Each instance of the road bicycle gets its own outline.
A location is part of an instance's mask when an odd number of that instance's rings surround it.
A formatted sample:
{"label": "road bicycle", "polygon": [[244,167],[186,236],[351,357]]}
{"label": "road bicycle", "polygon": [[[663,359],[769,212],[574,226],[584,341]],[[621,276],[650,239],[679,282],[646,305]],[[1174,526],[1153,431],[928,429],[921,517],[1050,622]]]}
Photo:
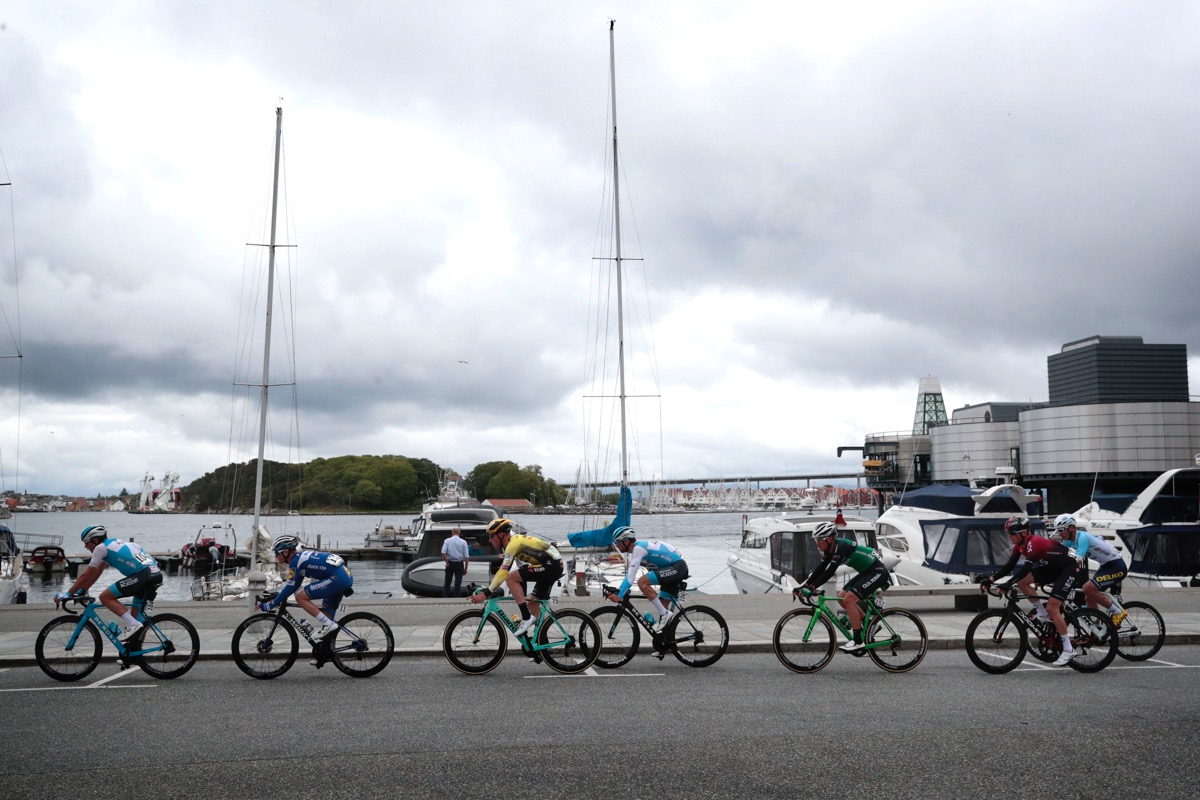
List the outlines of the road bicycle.
{"label": "road bicycle", "polygon": [[[815,673],[827,666],[837,651],[835,629],[847,639],[852,637],[853,631],[845,614],[830,607],[823,590],[799,589],[792,594],[808,607],[793,610],[783,615],[776,625],[772,637],[773,649],[780,662],[793,671],[803,673]],[[864,648],[851,654],[860,657],[865,654],[878,666],[888,672],[901,673],[915,668],[924,658],[928,648],[928,636],[924,624],[914,612],[899,608],[883,610],[883,598],[878,592],[860,600],[865,613],[862,624]]]}
{"label": "road bicycle", "polygon": [[[1050,599],[1045,595],[1026,596],[1015,583],[1007,587],[981,586],[981,590],[993,596],[1006,599],[1005,608],[981,611],[968,625],[965,637],[965,648],[970,659],[979,669],[992,674],[1004,674],[1016,668],[1028,653],[1043,661],[1055,661],[1062,652],[1061,637],[1050,620],[1040,620],[1022,611],[1018,605],[1019,599],[1042,600]],[[1087,608],[1077,608],[1068,604],[1063,606],[1063,615],[1067,624],[1071,643],[1077,654],[1067,665],[1080,672],[1098,672],[1110,664],[1117,654],[1117,637],[1115,628],[1107,615]]]}
{"label": "road bicycle", "polygon": [[[135,619],[143,624],[126,643],[121,641],[122,629],[116,622],[103,623],[97,611],[104,606],[96,598],[81,594],[54,603],[67,614],[53,619],[40,630],[35,643],[35,654],[38,665],[51,678],[64,682],[77,681],[89,675],[99,663],[102,650],[101,634],[108,639],[116,651],[120,670],[136,665],[150,676],[161,679],[173,679],[185,674],[195,663],[199,655],[199,636],[194,626],[182,616],[172,613],[151,614],[153,593],[144,598],[134,598],[130,607]],[[81,612],[70,611],[69,604],[83,606]]]}
{"label": "road bicycle", "polygon": [[[1143,661],[1149,659],[1159,652],[1165,641],[1165,624],[1160,612],[1150,604],[1140,601],[1124,601],[1121,596],[1121,584],[1116,584],[1108,596],[1119,603],[1126,613],[1119,623],[1114,623],[1117,630],[1117,655],[1123,659],[1133,661]],[[1072,599],[1072,606],[1085,607],[1085,601],[1081,590]]]}
{"label": "road bicycle", "polygon": [[[712,608],[698,605],[684,606],[687,585],[685,581],[676,595],[660,590],[660,597],[676,615],[661,632],[655,632],[653,615],[642,616],[633,605],[628,595],[617,605],[611,605],[593,610],[590,615],[598,623],[602,638],[600,652],[596,660],[596,666],[608,669],[618,668],[629,662],[638,651],[641,639],[639,628],[645,629],[651,639],[655,657],[662,660],[668,652],[690,667],[706,667],[718,661],[728,648],[729,632],[725,620]],[[605,596],[618,593],[613,586],[603,586]]]}
{"label": "road bicycle", "polygon": [[[566,608],[556,611],[552,608],[555,598],[540,602],[541,612],[533,631],[517,637],[523,653],[536,663],[544,662],[558,672],[570,674],[583,672],[594,664],[600,651],[600,631],[594,620],[582,611]],[[508,631],[515,635],[521,620],[515,615],[510,617],[501,606],[508,598],[497,594],[488,598],[481,609],[470,609],[459,614],[449,621],[443,633],[443,651],[448,661],[462,673],[474,675],[484,674],[496,668],[505,658],[508,648]]]}
{"label": "road bicycle", "polygon": [[[239,624],[232,638],[232,655],[237,666],[246,674],[257,679],[273,679],[286,673],[296,661],[301,636],[311,645],[317,669],[330,662],[341,672],[352,677],[370,677],[382,671],[393,657],[394,639],[390,626],[380,617],[369,612],[353,612],[335,621],[337,630],[320,640],[314,638],[311,623],[295,618],[286,599],[273,611],[253,614]],[[267,593],[256,598],[258,603],[269,602],[277,593]],[[353,590],[347,590],[345,596],[351,595]]]}

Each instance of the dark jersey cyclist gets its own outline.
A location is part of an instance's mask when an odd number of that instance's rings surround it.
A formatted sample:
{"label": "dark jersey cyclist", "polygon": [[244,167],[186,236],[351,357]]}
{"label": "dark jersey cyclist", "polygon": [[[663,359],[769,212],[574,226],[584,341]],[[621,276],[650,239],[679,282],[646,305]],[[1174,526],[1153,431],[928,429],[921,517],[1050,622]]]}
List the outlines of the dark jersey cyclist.
{"label": "dark jersey cyclist", "polygon": [[980,585],[987,586],[1012,572],[1012,581],[1016,582],[1026,596],[1032,598],[1036,595],[1036,584],[1051,584],[1050,599],[1043,609],[1041,600],[1032,600],[1040,618],[1049,618],[1062,640],[1062,653],[1053,666],[1064,666],[1076,655],[1068,633],[1067,625],[1061,613],[1061,603],[1074,591],[1080,576],[1079,562],[1062,543],[1032,533],[1028,518],[1015,516],[1006,521],[1005,528],[1013,544],[1013,553],[997,573],[982,580]]}
{"label": "dark jersey cyclist", "polygon": [[[277,562],[289,564],[289,575],[277,595],[270,601],[259,605],[262,611],[269,612],[294,594],[296,602],[322,626],[314,635],[318,641],[338,629],[334,620],[337,608],[345,594],[352,587],[353,578],[343,558],[336,554],[312,550],[302,550],[298,538],[290,535],[280,535],[273,544]],[[313,600],[322,600],[322,608],[318,608]],[[310,579],[309,583],[301,588],[304,578]]]}
{"label": "dark jersey cyclist", "polygon": [[815,589],[833,577],[837,569],[844,564],[858,573],[854,578],[847,582],[839,593],[841,603],[852,628],[853,638],[839,648],[846,652],[863,651],[862,628],[864,613],[858,601],[891,585],[890,573],[873,549],[846,538],[837,538],[837,526],[830,522],[822,522],[813,530],[812,535],[817,548],[823,554],[823,559],[813,572],[795,592],[805,589]]}

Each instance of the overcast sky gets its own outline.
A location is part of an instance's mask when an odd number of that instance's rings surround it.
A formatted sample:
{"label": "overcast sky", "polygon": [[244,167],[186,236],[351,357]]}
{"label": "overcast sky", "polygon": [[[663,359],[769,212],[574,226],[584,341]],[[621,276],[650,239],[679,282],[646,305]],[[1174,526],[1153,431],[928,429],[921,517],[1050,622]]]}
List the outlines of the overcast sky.
{"label": "overcast sky", "polygon": [[283,97],[289,292],[284,328],[294,337],[301,458],[390,453],[424,457],[464,472],[481,462],[508,458],[567,483],[587,454],[589,310],[596,308],[596,232],[605,204],[610,17],[615,21],[625,235],[631,285],[646,301],[633,323],[652,326],[656,383],[636,405],[659,431],[641,433],[640,478],[853,471],[859,459],[834,452],[874,432],[910,429],[920,377],[940,376],[947,405],[1047,399],[1046,359],[1065,343],[1099,333],[1188,345],[1190,373],[1200,368],[1200,180],[1200,6],[1193,2],[651,2],[17,2],[0,9],[0,151],[3,155],[0,282],[10,354],[19,314],[23,362],[18,465],[16,369],[6,360],[0,410],[4,488],[88,496],[137,487],[144,473],[178,472],[183,485],[237,457],[230,446],[236,356],[245,323],[247,252],[268,197],[276,103]]}

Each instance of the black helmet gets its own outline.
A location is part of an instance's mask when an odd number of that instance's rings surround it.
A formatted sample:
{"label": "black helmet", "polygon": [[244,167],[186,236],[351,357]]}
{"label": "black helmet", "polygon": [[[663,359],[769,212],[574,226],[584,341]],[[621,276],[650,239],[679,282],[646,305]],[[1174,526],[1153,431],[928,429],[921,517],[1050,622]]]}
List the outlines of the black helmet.
{"label": "black helmet", "polygon": [[1010,535],[1017,535],[1030,532],[1030,523],[1027,517],[1019,516],[1013,516],[1006,521],[1005,526],[1006,532]]}

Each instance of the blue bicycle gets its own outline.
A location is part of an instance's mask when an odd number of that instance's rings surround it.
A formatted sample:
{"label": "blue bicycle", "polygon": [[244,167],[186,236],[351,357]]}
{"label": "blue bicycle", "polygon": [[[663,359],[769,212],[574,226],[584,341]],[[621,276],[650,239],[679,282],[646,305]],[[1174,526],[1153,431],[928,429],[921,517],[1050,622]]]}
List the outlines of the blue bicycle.
{"label": "blue bicycle", "polygon": [[[195,663],[199,654],[199,636],[193,625],[183,617],[172,613],[147,615],[146,602],[154,598],[133,598],[132,605],[134,617],[144,625],[127,643],[120,640],[121,629],[116,622],[104,623],[98,616],[99,600],[83,594],[60,602],[66,615],[54,618],[40,630],[35,645],[35,654],[38,665],[50,678],[66,682],[77,681],[89,675],[100,662],[102,647],[101,635],[107,638],[116,650],[119,666],[123,670],[135,664],[150,676],[161,679],[173,679],[186,673]],[[67,607],[71,604],[83,606],[82,613],[73,612]]]}

